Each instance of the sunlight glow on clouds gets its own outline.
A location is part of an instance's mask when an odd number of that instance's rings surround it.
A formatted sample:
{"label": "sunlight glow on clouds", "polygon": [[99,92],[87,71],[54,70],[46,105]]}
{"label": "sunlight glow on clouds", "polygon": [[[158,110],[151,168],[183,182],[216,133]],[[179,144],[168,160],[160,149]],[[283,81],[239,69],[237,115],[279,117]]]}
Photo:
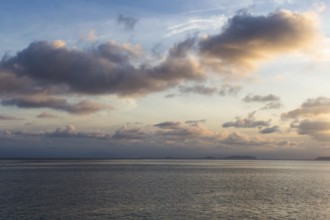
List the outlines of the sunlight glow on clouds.
{"label": "sunlight glow on clouds", "polygon": [[[139,155],[172,156],[172,151],[181,156],[202,156],[216,154],[250,153],[271,158],[272,153],[286,157],[294,157],[293,152],[299,152],[306,156],[314,151],[303,140],[326,142],[330,140],[330,126],[327,118],[330,112],[330,94],[327,87],[314,87],[320,94],[315,98],[303,97],[304,85],[313,86],[307,79],[313,74],[323,82],[330,79],[326,74],[310,72],[304,75],[299,68],[307,63],[323,62],[325,73],[329,66],[326,58],[330,47],[322,19],[328,9],[325,2],[312,2],[305,11],[300,10],[276,9],[283,5],[293,7],[297,5],[286,1],[275,1],[259,2],[250,1],[244,2],[223,3],[217,8],[215,2],[213,9],[206,4],[204,8],[193,10],[183,5],[181,10],[152,12],[154,6],[138,14],[134,7],[129,10],[118,11],[113,17],[102,18],[104,23],[113,25],[111,30],[98,36],[102,31],[86,18],[81,25],[82,29],[76,33],[77,40],[63,40],[54,33],[54,39],[44,38],[40,35],[15,53],[4,51],[0,64],[0,119],[1,123],[0,143],[7,155],[14,155],[9,146],[20,150],[20,144],[26,143],[29,149],[42,146],[84,146],[87,150],[97,145],[110,155],[121,157]],[[250,76],[274,78],[282,76],[280,80],[254,82]],[[242,6],[242,10],[223,12],[226,8]],[[284,96],[290,92],[298,95],[296,101]],[[161,45],[165,49],[158,54],[154,52],[157,45]],[[141,35],[157,38],[152,43]],[[162,25],[158,30],[156,26],[158,15]],[[254,11],[253,3],[265,11]],[[326,152],[318,144],[315,152]],[[137,125],[127,119],[134,119],[142,124]],[[300,107],[294,105],[305,100]],[[114,5],[115,9],[127,7]],[[272,73],[265,72],[265,65]],[[73,125],[81,125],[81,131]],[[213,115],[203,113],[212,111]]]}
{"label": "sunlight glow on clouds", "polygon": [[316,28],[317,23],[314,14],[306,13],[301,14],[284,10],[279,10],[268,14],[267,16],[254,16],[244,12],[236,15],[230,19],[224,29],[220,34],[208,37],[201,42],[201,52],[206,58],[205,62],[209,65],[213,67],[219,72],[228,71],[228,66],[241,72],[248,70],[254,70],[259,62],[268,60],[276,56],[284,53],[298,51],[312,46],[320,38]]}

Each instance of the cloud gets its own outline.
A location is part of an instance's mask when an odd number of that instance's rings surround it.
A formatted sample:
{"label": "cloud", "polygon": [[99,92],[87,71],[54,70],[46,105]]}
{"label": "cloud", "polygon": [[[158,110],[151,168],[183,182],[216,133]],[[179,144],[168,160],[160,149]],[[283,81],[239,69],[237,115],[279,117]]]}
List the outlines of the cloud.
{"label": "cloud", "polygon": [[230,127],[243,128],[258,128],[265,127],[270,125],[270,120],[266,121],[260,120],[256,120],[254,116],[254,114],[257,112],[253,112],[249,114],[247,118],[243,118],[237,117],[236,121],[227,122],[222,125],[222,127],[226,128]]}
{"label": "cloud", "polygon": [[[149,93],[163,90],[167,88],[172,87],[183,81],[200,79],[204,77],[200,68],[198,62],[188,56],[188,52],[196,40],[188,39],[175,45],[169,50],[168,56],[162,61],[156,65],[150,65],[146,63],[142,63],[136,66],[137,59],[141,56],[141,49],[139,45],[120,44],[113,42],[104,43],[86,50],[70,49],[66,47],[57,48],[48,42],[35,42],[30,44],[27,48],[22,51],[18,52],[16,56],[3,59],[0,66],[0,75],[8,78],[9,76],[13,78],[13,86],[18,86],[20,80],[25,79],[30,81],[26,83],[30,93],[35,93],[46,92],[55,94],[62,93],[71,93],[96,95],[109,94],[115,94],[119,96],[131,96],[144,95]],[[12,93],[18,93],[17,89],[4,88]]]}
{"label": "cloud", "polygon": [[143,139],[146,137],[146,133],[142,131],[143,130],[137,128],[129,129],[126,127],[124,127],[116,131],[112,137],[112,139],[119,140],[124,140],[135,141]]}
{"label": "cloud", "polygon": [[272,102],[268,103],[263,107],[260,109],[263,110],[274,109],[278,109],[282,107],[282,104],[279,102]]}
{"label": "cloud", "polygon": [[188,86],[184,86],[182,85],[178,86],[178,89],[181,94],[196,94],[210,96],[216,94],[223,96],[232,95],[237,95],[237,93],[241,90],[241,86],[237,85],[233,85],[228,83],[223,83],[225,84],[222,84],[221,88],[219,88],[212,86],[200,85]]}
{"label": "cloud", "polygon": [[137,18],[127,16],[120,14],[117,18],[117,22],[119,25],[123,25],[127,30],[133,30],[135,26],[139,19]]}
{"label": "cloud", "polygon": [[0,102],[4,106],[15,106],[19,108],[49,108],[53,109],[67,112],[73,114],[89,114],[105,109],[111,110],[111,107],[104,104],[98,103],[92,101],[84,100],[74,104],[67,102],[67,100],[58,98],[39,96],[29,96],[31,97],[26,97],[9,99],[5,99]]}
{"label": "cloud", "polygon": [[205,119],[202,119],[198,120],[189,120],[185,121],[185,124],[191,124],[195,125],[200,123],[204,123],[207,121]]}
{"label": "cloud", "polygon": [[325,97],[317,97],[319,98],[311,99],[307,99],[301,106],[301,107],[283,114],[281,115],[282,119],[284,119],[293,118],[293,119],[301,117],[313,117],[325,114],[329,114],[330,112],[330,99]]}
{"label": "cloud", "polygon": [[23,118],[13,117],[15,116],[4,115],[0,115],[0,120],[23,120]]}
{"label": "cloud", "polygon": [[234,133],[224,134],[224,135],[221,141],[221,143],[232,145],[259,145],[266,144],[269,142],[264,139],[260,137],[256,136],[250,136],[246,134],[237,132],[232,132]]}
{"label": "cloud", "polygon": [[92,42],[96,40],[97,38],[96,33],[95,35],[95,30],[90,30],[88,33],[80,34],[80,41],[83,42]]}
{"label": "cloud", "polygon": [[[80,103],[72,104],[69,99],[74,95],[81,97],[87,96],[114,95],[121,97],[138,97],[183,85],[178,89],[185,93],[210,94],[215,92],[221,95],[235,95],[241,88],[232,84],[226,84],[226,79],[222,79],[223,86],[219,89],[204,85],[186,86],[185,83],[200,82],[207,79],[209,73],[218,73],[222,76],[234,69],[239,69],[241,73],[253,70],[257,63],[270,59],[278,55],[301,50],[312,44],[319,35],[314,17],[311,13],[296,13],[284,10],[278,10],[265,16],[256,16],[245,13],[239,13],[228,20],[227,24],[219,34],[199,38],[191,37],[175,44],[169,48],[165,57],[156,60],[147,58],[140,45],[123,44],[112,41],[104,43],[94,44],[83,49],[69,48],[64,41],[58,40],[52,42],[40,41],[33,42],[14,56],[5,55],[0,63],[0,97],[3,105],[10,105],[25,108],[50,108],[76,114],[94,113],[102,108],[108,109],[106,105],[102,106],[85,101]],[[136,18],[119,15],[117,20],[118,24],[123,25],[127,28],[133,29],[137,22]],[[35,96],[44,96],[43,100],[36,100]],[[64,96],[70,97],[63,101]]]}
{"label": "cloud", "polygon": [[298,133],[301,135],[308,135],[315,139],[319,141],[330,141],[330,122],[326,121],[314,120],[307,120],[307,119],[300,122],[297,128]]}
{"label": "cloud", "polygon": [[171,26],[167,28],[167,32],[165,36],[166,37],[170,37],[174,35],[185,33],[192,31],[204,30],[207,29],[207,30],[214,29],[218,29],[224,24],[226,19],[225,16],[221,15],[219,16],[213,16],[209,18],[205,19],[191,19],[182,23],[174,25]]}
{"label": "cloud", "polygon": [[278,132],[279,132],[279,127],[277,126],[274,126],[270,127],[264,128],[260,130],[260,133],[265,134],[273,133]]}
{"label": "cloud", "polygon": [[198,120],[194,121],[188,121],[184,123],[180,122],[173,122],[171,121],[163,122],[153,125],[161,130],[156,131],[153,135],[156,139],[161,140],[165,142],[175,142],[197,140],[205,140],[213,137],[215,133],[211,131],[205,127],[201,125],[201,124],[203,120]]}
{"label": "cloud", "polygon": [[326,10],[327,6],[324,2],[315,2],[314,4],[313,2],[312,8],[317,12],[322,12]]}
{"label": "cloud", "polygon": [[58,116],[54,114],[47,112],[42,112],[35,117],[37,118],[57,118]]}
{"label": "cloud", "polygon": [[317,41],[319,34],[316,30],[317,23],[315,14],[309,13],[297,13],[286,10],[277,10],[265,16],[254,16],[244,11],[229,19],[228,22],[221,33],[216,35],[206,37],[199,43],[200,51],[207,64],[213,66],[217,71],[222,72],[231,71],[235,69],[240,72],[247,72],[255,69],[258,63],[268,60],[284,53],[295,52],[312,46]]}
{"label": "cloud", "polygon": [[58,128],[51,132],[42,132],[35,134],[25,134],[28,135],[32,135],[41,137],[56,138],[71,138],[78,139],[82,138],[87,139],[102,139],[102,140],[106,139],[110,139],[111,135],[107,133],[97,132],[78,132],[75,126],[71,124],[70,124],[63,128]]}
{"label": "cloud", "polygon": [[300,143],[298,143],[294,141],[282,140],[283,141],[279,141],[275,143],[279,146],[285,146],[294,147],[298,145]]}
{"label": "cloud", "polygon": [[173,98],[177,96],[176,94],[168,94],[163,97],[167,98]]}
{"label": "cloud", "polygon": [[218,89],[214,87],[204,86],[204,85],[186,86],[181,85],[177,87],[180,93],[189,94],[189,93],[196,94],[204,95],[209,96],[214,94],[218,92]]}
{"label": "cloud", "polygon": [[223,83],[223,84],[219,92],[220,95],[222,96],[233,95],[237,95],[240,91],[242,88],[241,86],[237,85],[235,85],[227,83]]}
{"label": "cloud", "polygon": [[[15,149],[14,155],[20,149],[33,155],[42,152],[47,152],[47,156],[54,156],[53,152],[58,152],[55,155],[63,156],[63,149],[68,155],[73,156],[86,150],[93,154],[85,154],[86,156],[97,155],[100,157],[142,157],[146,155],[154,155],[151,157],[167,157],[165,156],[188,157],[192,154],[196,157],[203,157],[207,155],[219,155],[248,153],[257,156],[265,153],[270,155],[275,151],[279,151],[283,153],[283,150],[291,149],[298,144],[290,140],[272,139],[266,139],[265,136],[252,135],[238,132],[214,132],[205,127],[200,123],[188,123],[168,121],[159,123],[164,127],[150,127],[148,125],[130,128],[127,126],[136,126],[135,123],[131,123],[113,132],[109,132],[95,131],[91,132],[85,131],[79,131],[73,124],[50,131],[36,131],[30,132],[15,130],[4,130],[0,131],[0,143],[3,149],[7,146],[11,147],[11,153]],[[24,145],[24,148],[19,147]]]}
{"label": "cloud", "polygon": [[68,125],[64,128],[66,129],[57,128],[54,132],[48,133],[47,132],[47,136],[52,137],[71,137],[76,135],[77,134],[76,127],[73,125]]}
{"label": "cloud", "polygon": [[267,102],[280,101],[280,97],[276,96],[272,94],[267,95],[263,96],[259,95],[248,95],[243,98],[243,101],[246,102]]}
{"label": "cloud", "polygon": [[6,94],[14,92],[25,92],[26,88],[27,89],[25,85],[27,80],[24,78],[18,78],[14,75],[9,73],[3,72],[1,72],[0,75],[0,94]]}
{"label": "cloud", "polygon": [[165,127],[167,128],[162,127],[162,129],[154,133],[154,137],[156,137],[156,139],[166,141],[164,142],[170,141],[174,141],[174,143],[176,143],[181,144],[178,142],[182,141],[195,140],[203,140],[208,139],[213,137],[213,132],[203,126],[199,124],[193,124],[183,125],[181,122],[180,125],[173,127]]}
{"label": "cloud", "polygon": [[180,127],[182,123],[181,122],[177,122],[167,121],[168,122],[163,122],[153,125],[156,127],[164,129],[175,129]]}
{"label": "cloud", "polygon": [[51,46],[56,49],[60,48],[64,48],[66,46],[66,42],[61,40],[55,40],[51,42]]}
{"label": "cloud", "polygon": [[261,110],[276,109],[280,108],[282,105],[280,102],[280,97],[276,96],[272,94],[268,94],[270,95],[261,96],[263,95],[247,95],[241,100],[248,103],[255,102],[257,102],[262,103],[267,102],[264,107],[261,108]]}

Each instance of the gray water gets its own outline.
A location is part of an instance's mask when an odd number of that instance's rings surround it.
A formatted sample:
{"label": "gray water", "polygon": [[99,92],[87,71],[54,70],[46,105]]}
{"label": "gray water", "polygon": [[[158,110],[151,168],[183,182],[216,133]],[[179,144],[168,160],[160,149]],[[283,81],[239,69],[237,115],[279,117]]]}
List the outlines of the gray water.
{"label": "gray water", "polygon": [[330,219],[330,162],[314,161],[258,161],[198,160],[74,160],[25,161],[15,160],[0,160],[0,219],[134,219]]}

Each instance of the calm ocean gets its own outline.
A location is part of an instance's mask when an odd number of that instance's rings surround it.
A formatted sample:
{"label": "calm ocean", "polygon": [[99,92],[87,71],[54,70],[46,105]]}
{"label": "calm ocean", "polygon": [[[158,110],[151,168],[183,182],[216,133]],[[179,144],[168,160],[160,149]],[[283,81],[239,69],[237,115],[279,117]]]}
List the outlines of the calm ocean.
{"label": "calm ocean", "polygon": [[8,220],[13,219],[184,219],[330,219],[330,162],[314,161],[264,161],[260,160],[250,161],[222,160],[34,160],[0,160],[0,219]]}

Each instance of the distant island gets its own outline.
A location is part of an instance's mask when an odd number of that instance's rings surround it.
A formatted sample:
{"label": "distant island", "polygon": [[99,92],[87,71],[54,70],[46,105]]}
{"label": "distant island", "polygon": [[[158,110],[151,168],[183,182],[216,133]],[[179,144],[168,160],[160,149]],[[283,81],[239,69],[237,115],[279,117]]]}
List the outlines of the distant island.
{"label": "distant island", "polygon": [[325,161],[330,161],[330,156],[325,156],[327,157],[317,157],[316,160]]}
{"label": "distant island", "polygon": [[193,157],[189,158],[175,157],[167,156],[162,159],[186,159],[203,160],[256,160],[258,159],[254,156],[238,155],[230,155],[232,156],[218,157],[211,156],[199,157]]}
{"label": "distant island", "polygon": [[253,156],[242,156],[236,155],[238,156],[228,156],[223,158],[223,159],[234,160],[256,160],[257,158]]}

